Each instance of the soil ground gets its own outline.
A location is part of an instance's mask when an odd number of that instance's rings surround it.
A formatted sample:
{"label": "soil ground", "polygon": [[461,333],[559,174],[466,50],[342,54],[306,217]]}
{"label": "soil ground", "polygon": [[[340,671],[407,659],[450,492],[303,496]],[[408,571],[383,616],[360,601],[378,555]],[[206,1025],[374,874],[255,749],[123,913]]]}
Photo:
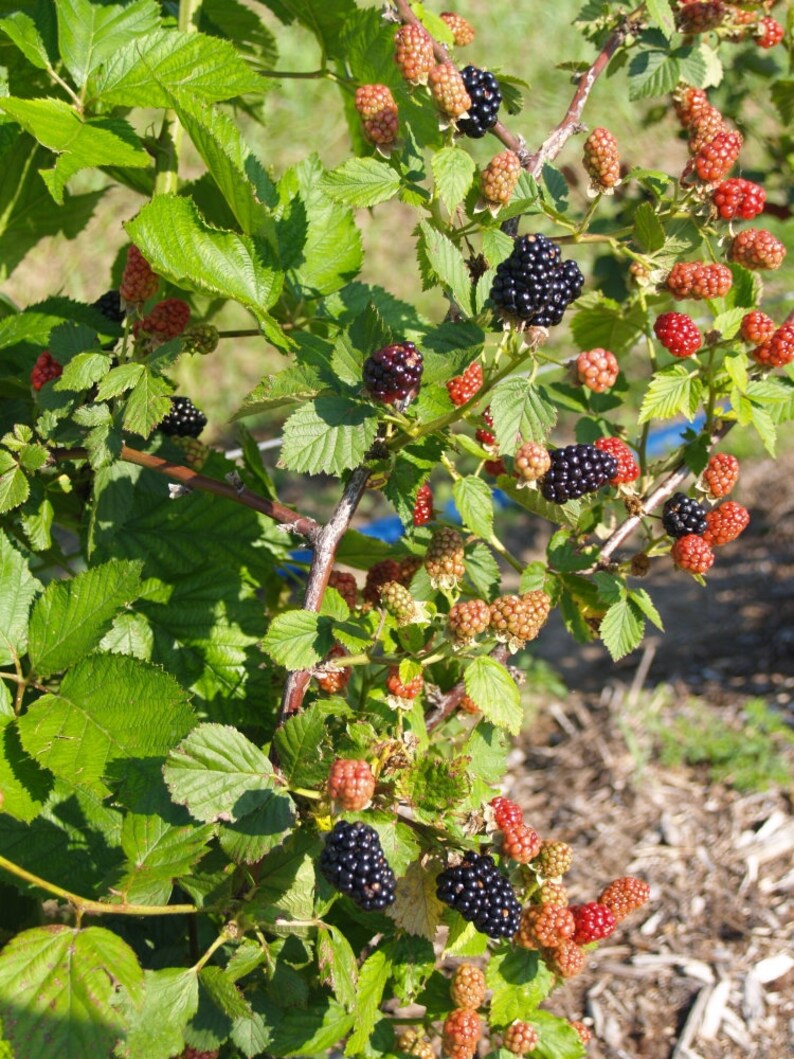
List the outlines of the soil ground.
{"label": "soil ground", "polygon": [[569,841],[577,855],[568,880],[573,902],[594,900],[605,881],[624,874],[637,874],[652,883],[652,902],[591,955],[586,972],[555,995],[552,1007],[571,1018],[586,1017],[595,1035],[587,1053],[594,1059],[781,1059],[792,1054],[794,1018],[794,819],[790,792],[772,787],[767,792],[743,794],[723,784],[709,782],[707,766],[665,768],[647,742],[647,717],[669,725],[695,693],[713,715],[736,723],[748,698],[761,696],[791,721],[794,689],[794,496],[790,487],[794,453],[788,453],[773,468],[768,461],[744,467],[739,498],[752,512],[751,528],[739,541],[721,550],[705,590],[660,560],[646,583],[664,619],[667,633],[615,666],[598,644],[586,649],[572,642],[561,625],[545,629],[534,653],[558,669],[571,693],[564,697],[546,696],[535,725],[514,755],[506,791],[524,806],[526,819],[543,835]]}

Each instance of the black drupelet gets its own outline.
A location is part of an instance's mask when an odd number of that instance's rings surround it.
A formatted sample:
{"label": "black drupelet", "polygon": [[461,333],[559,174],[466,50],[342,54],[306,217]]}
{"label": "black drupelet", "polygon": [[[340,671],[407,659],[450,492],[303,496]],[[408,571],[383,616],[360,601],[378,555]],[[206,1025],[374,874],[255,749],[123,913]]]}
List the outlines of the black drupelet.
{"label": "black drupelet", "polygon": [[502,96],[497,79],[492,73],[479,69],[471,64],[461,70],[461,76],[472,103],[468,111],[468,116],[457,121],[458,130],[471,138],[481,138],[497,121],[499,108],[502,101]]}
{"label": "black drupelet", "polygon": [[171,410],[158,425],[158,429],[167,436],[198,437],[207,423],[207,417],[196,407],[187,396],[174,396],[171,400]]}
{"label": "black drupelet", "polygon": [[514,937],[518,929],[521,916],[521,909],[509,880],[501,873],[490,856],[468,852],[460,865],[446,869],[437,878],[437,897],[442,901],[460,913],[465,920],[474,924],[476,929],[494,939]]}
{"label": "black drupelet", "polygon": [[338,821],[327,836],[324,849],[320,859],[320,871],[333,887],[349,897],[364,911],[382,910],[392,904],[395,899],[396,883],[394,873],[386,861],[377,832],[371,827],[361,822]]}
{"label": "black drupelet", "polygon": [[423,357],[413,342],[404,342],[381,348],[366,359],[363,366],[363,381],[366,389],[372,397],[384,403],[393,404],[404,402],[416,394],[421,380],[423,368]]}
{"label": "black drupelet", "polygon": [[577,264],[571,260],[563,261],[559,247],[543,235],[531,235],[518,238],[510,256],[498,265],[490,296],[495,306],[504,313],[537,326],[549,327],[560,322],[566,309],[581,293],[584,278]]}
{"label": "black drupelet", "polygon": [[594,492],[608,483],[618,472],[618,461],[611,455],[589,444],[574,444],[550,451],[551,467],[540,481],[540,487],[543,497],[551,502],[560,503],[579,498],[587,493]]}
{"label": "black drupelet", "polygon": [[665,530],[670,536],[677,539],[688,534],[703,535],[707,528],[706,514],[705,510],[699,503],[682,492],[678,492],[666,501],[663,508],[662,523]]}

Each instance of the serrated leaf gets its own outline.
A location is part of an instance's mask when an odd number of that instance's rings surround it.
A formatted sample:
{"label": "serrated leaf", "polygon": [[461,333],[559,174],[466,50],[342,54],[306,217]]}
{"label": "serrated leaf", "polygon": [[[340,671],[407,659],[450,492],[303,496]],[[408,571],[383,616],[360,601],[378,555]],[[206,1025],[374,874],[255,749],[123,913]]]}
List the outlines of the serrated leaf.
{"label": "serrated leaf", "polygon": [[712,329],[720,332],[723,339],[731,339],[739,332],[742,320],[746,314],[746,308],[741,307],[726,310],[718,315],[714,320],[712,325]]}
{"label": "serrated leaf", "polygon": [[500,582],[500,574],[498,564],[490,548],[484,542],[478,542],[466,548],[464,559],[467,576],[479,595],[489,601],[497,594]]}
{"label": "serrated leaf", "polygon": [[702,391],[702,381],[683,365],[672,365],[655,374],[644,396],[638,422],[643,423],[652,419],[667,419],[683,413],[691,422],[696,413]]}
{"label": "serrated leaf", "polygon": [[356,1003],[357,991],[358,966],[356,956],[344,934],[334,926],[329,925],[318,930],[318,965],[321,981],[329,986],[336,997],[348,1011],[352,1011]]}
{"label": "serrated leaf", "polygon": [[699,44],[692,46],[686,46],[676,49],[673,54],[678,62],[680,79],[691,85],[702,87],[707,78],[708,68],[705,56]]}
{"label": "serrated leaf", "polygon": [[642,612],[660,631],[664,631],[664,626],[660,615],[647,591],[643,589],[636,589],[629,592],[629,598]]}
{"label": "serrated leaf", "polygon": [[365,961],[359,971],[355,1010],[356,1021],[354,1031],[345,1045],[345,1055],[352,1056],[361,1055],[364,1051],[377,1021],[385,987],[391,973],[391,959],[389,951],[384,947],[379,947]]}
{"label": "serrated leaf", "polygon": [[106,375],[111,367],[110,359],[104,354],[86,352],[78,354],[65,367],[61,376],[54,384],[55,388],[59,390],[80,391],[87,389]]}
{"label": "serrated leaf", "polygon": [[146,438],[152,433],[155,428],[171,410],[171,402],[172,384],[164,378],[153,374],[148,370],[144,370],[128,398],[124,407],[123,425],[125,429]]}
{"label": "serrated leaf", "polygon": [[651,24],[658,26],[668,37],[672,34],[675,28],[675,23],[669,0],[648,0],[647,5],[648,12]]}
{"label": "serrated leaf", "polygon": [[183,692],[172,678],[161,670],[140,661],[118,655],[99,655],[84,659],[67,672],[57,693],[49,693],[38,698],[19,719],[20,736],[25,750],[42,766],[74,785],[87,787],[102,797],[109,792],[103,780],[116,759],[163,755],[191,727],[195,718]]}
{"label": "serrated leaf", "polygon": [[475,163],[468,152],[456,147],[445,147],[433,155],[431,165],[436,186],[439,196],[450,214],[465,197],[471,185],[476,169]]}
{"label": "serrated leaf", "polygon": [[240,914],[254,924],[268,923],[274,930],[289,927],[290,922],[312,919],[315,894],[315,865],[320,855],[321,842],[317,835],[307,834],[306,830],[298,830],[264,856],[259,872],[260,882],[256,893]]}
{"label": "serrated leaf", "polygon": [[794,79],[783,79],[777,81],[771,86],[770,95],[784,125],[789,126],[794,122]]}
{"label": "serrated leaf", "polygon": [[338,475],[361,464],[375,437],[378,426],[377,414],[372,407],[361,401],[341,396],[318,397],[294,412],[284,425],[280,462],[285,468],[302,473]]}
{"label": "serrated leaf", "polygon": [[607,349],[619,356],[623,352],[628,351],[641,336],[646,324],[646,315],[640,306],[635,306],[627,312],[626,307],[599,294],[592,294],[579,299],[576,311],[571,321],[571,332],[578,347],[583,350],[587,350],[599,347]]}
{"label": "serrated leaf", "polygon": [[199,999],[198,975],[194,969],[183,970],[175,966],[163,969],[144,971],[144,986],[143,999],[124,997],[125,1013],[130,1021],[128,1031],[118,1049],[119,1059],[168,1059],[182,1050],[185,1042],[184,1033],[187,1024],[197,1012]]}
{"label": "serrated leaf", "polygon": [[4,32],[14,43],[31,64],[42,70],[55,63],[57,59],[57,45],[55,27],[55,11],[40,4],[34,11],[35,19],[21,10],[14,11],[6,17],[0,20],[0,32]]}
{"label": "serrated leaf", "polygon": [[121,894],[127,902],[139,904],[168,904],[174,880],[179,876],[191,873],[192,869],[208,851],[208,844],[216,829],[210,824],[199,826],[189,822],[181,825],[170,824],[160,816],[129,813],[122,823],[121,846],[127,860],[113,889]]}
{"label": "serrated leaf", "polygon": [[549,201],[554,208],[560,212],[566,212],[568,208],[569,189],[564,175],[559,169],[548,163],[544,163],[542,171],[542,188],[544,197]]}
{"label": "serrated leaf", "polygon": [[58,1055],[60,1059],[83,1059],[87,1056],[110,1056],[117,1039],[124,1033],[124,1019],[117,1006],[117,991],[120,986],[137,999],[141,993],[143,974],[132,949],[117,935],[103,928],[73,929],[63,925],[53,925],[23,931],[7,943],[0,956],[0,1013],[5,1037],[13,1047],[16,1059],[38,1059],[50,1055]]}
{"label": "serrated leaf", "polygon": [[315,665],[326,656],[333,644],[331,620],[315,613],[303,610],[292,610],[276,616],[271,623],[263,643],[263,648],[277,664],[282,665],[291,670],[305,669]]}
{"label": "serrated leaf", "polygon": [[523,442],[530,440],[543,441],[556,422],[557,414],[555,406],[546,398],[545,391],[524,377],[512,377],[498,384],[491,393],[490,407],[500,451],[502,455],[513,455]]}
{"label": "serrated leaf", "polygon": [[494,518],[492,490],[482,479],[470,476],[456,481],[453,488],[453,494],[456,506],[466,527],[479,536],[486,540],[490,540],[493,534],[493,522]]}
{"label": "serrated leaf", "polygon": [[490,1017],[495,1025],[507,1025],[519,1018],[525,1018],[536,1009],[552,989],[555,980],[553,974],[540,958],[539,953],[516,948],[504,953],[492,953],[486,971],[486,982],[493,991],[490,1009]]}
{"label": "serrated leaf", "polygon": [[59,48],[65,64],[78,86],[82,86],[88,74],[130,41],[156,29],[160,20],[158,5],[152,0],[138,0],[123,7],[117,5],[101,6],[86,0],[59,0],[57,6]]}
{"label": "serrated leaf", "polygon": [[0,450],[0,514],[18,507],[27,500],[30,493],[30,487],[26,476],[10,453]]}
{"label": "serrated leaf", "polygon": [[587,1055],[587,1050],[577,1031],[568,1020],[543,1010],[537,1010],[533,1012],[531,1020],[538,1032],[539,1038],[534,1053],[542,1059],[584,1059]]}
{"label": "serrated leaf", "polygon": [[629,598],[617,600],[608,608],[599,627],[599,633],[614,662],[633,651],[642,641],[645,624],[641,608]]}
{"label": "serrated leaf", "polygon": [[69,580],[51,582],[32,611],[28,648],[34,673],[44,677],[66,669],[93,650],[110,627],[118,611],[132,602],[141,591],[140,577],[143,560],[129,561],[117,560],[93,568]]}
{"label": "serrated leaf", "polygon": [[665,230],[659,218],[650,203],[644,202],[639,205],[634,212],[634,237],[639,246],[647,252],[652,253],[662,248],[665,242]]}
{"label": "serrated leaf", "polygon": [[414,861],[408,867],[397,888],[395,901],[386,912],[395,922],[397,926],[412,935],[424,937],[433,940],[445,908],[436,896],[436,885],[434,875],[425,870],[419,861]]}
{"label": "serrated leaf", "polygon": [[291,785],[297,787],[313,787],[324,777],[325,769],[320,759],[319,747],[325,735],[327,716],[322,703],[318,702],[287,720],[277,731],[273,740],[282,773]]}
{"label": "serrated leaf", "polygon": [[515,478],[500,475],[499,481],[499,487],[519,505],[529,511],[555,524],[576,528],[582,513],[582,502],[578,500],[569,501],[561,505],[545,500],[539,489],[529,488],[518,489]]}
{"label": "serrated leaf", "polygon": [[35,597],[42,589],[42,585],[30,572],[24,557],[5,534],[0,531],[0,665],[9,665],[26,653],[28,636],[28,619],[31,605]]}
{"label": "serrated leaf", "polygon": [[505,667],[495,660],[487,656],[480,656],[469,663],[464,674],[466,692],[478,706],[485,718],[498,727],[505,728],[515,736],[520,731],[523,720],[523,715],[518,688]]}
{"label": "serrated leaf", "polygon": [[629,97],[631,101],[663,95],[672,91],[680,79],[680,70],[678,60],[666,52],[651,50],[638,52],[629,63]]}
{"label": "serrated leaf", "polygon": [[429,265],[439,282],[448,289],[457,305],[463,314],[469,316],[472,312],[472,281],[462,254],[458,248],[448,237],[437,230],[428,221],[422,221],[419,226],[420,236],[419,248],[420,254],[424,254]]}
{"label": "serrated leaf", "polygon": [[321,184],[323,191],[333,200],[348,205],[359,207],[371,207],[389,200],[397,194],[401,183],[399,173],[389,165],[371,158],[351,158],[335,169],[324,175]]}
{"label": "serrated leaf", "polygon": [[493,268],[507,258],[513,251],[515,244],[513,239],[499,228],[486,228],[482,234],[482,251],[488,264]]}
{"label": "serrated leaf", "polygon": [[134,387],[146,370],[144,364],[132,363],[115,366],[100,382],[97,392],[97,401],[104,401],[120,395]]}
{"label": "serrated leaf", "polygon": [[24,751],[21,745],[15,721],[13,702],[8,684],[0,680],[0,788],[3,794],[2,812],[10,817],[28,823],[39,816],[52,790],[52,777],[38,766]]}

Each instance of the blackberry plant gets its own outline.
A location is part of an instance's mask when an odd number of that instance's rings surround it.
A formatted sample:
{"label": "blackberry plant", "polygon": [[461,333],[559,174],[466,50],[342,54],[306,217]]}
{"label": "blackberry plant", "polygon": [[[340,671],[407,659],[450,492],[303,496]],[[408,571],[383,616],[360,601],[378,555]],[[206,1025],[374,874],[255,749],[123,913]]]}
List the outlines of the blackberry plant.
{"label": "blackberry plant", "polygon": [[[550,129],[540,130],[532,91],[492,49],[473,15],[400,0],[261,0],[243,5],[212,0],[7,2],[0,13],[0,240],[6,289],[0,307],[0,727],[0,1050],[19,1059],[156,1059],[434,1055],[440,1043],[456,1059],[501,1041],[509,1053],[582,1059],[589,1030],[544,1008],[552,989],[585,969],[590,949],[650,901],[650,882],[632,877],[563,883],[577,843],[541,833],[499,789],[524,713],[519,685],[524,652],[556,609],[570,637],[622,659],[661,618],[639,579],[653,569],[701,580],[748,526],[738,462],[724,451],[731,430],[755,431],[773,453],[778,426],[794,416],[794,327],[783,298],[790,275],[782,219],[789,208],[791,84],[783,25],[764,15],[769,4],[703,5],[676,18],[667,4],[590,3],[578,15],[588,66],[551,54],[576,80]],[[633,101],[636,126],[657,122],[658,157],[641,157],[637,139],[607,129],[592,90],[606,69]],[[508,503],[528,527],[550,525],[546,555],[531,562],[505,531]],[[221,422],[219,396],[240,386],[239,340],[264,374]],[[267,139],[273,115],[299,115],[298,98],[312,121],[288,120],[289,158]],[[684,420],[684,436],[660,454],[658,433]],[[388,238],[373,239],[370,211],[386,215]],[[543,65],[545,49],[525,48],[527,64]],[[473,45],[479,66],[461,64],[460,49]],[[203,408],[176,392],[186,377]]]}

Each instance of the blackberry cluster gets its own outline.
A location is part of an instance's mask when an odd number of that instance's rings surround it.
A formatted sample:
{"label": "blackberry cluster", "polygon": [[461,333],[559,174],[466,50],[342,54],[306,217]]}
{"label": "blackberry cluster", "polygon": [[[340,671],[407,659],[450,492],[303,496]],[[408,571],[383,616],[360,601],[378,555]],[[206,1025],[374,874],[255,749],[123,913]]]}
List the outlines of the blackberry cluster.
{"label": "blackberry cluster", "polygon": [[707,530],[706,513],[704,509],[699,503],[682,492],[678,492],[668,499],[663,507],[662,522],[665,531],[672,537],[677,539],[689,534],[701,535]]}
{"label": "blackberry cluster", "polygon": [[171,410],[159,424],[158,429],[167,436],[198,437],[207,423],[207,417],[196,407],[187,396],[173,396],[171,403]]}
{"label": "blackberry cluster", "polygon": [[490,856],[469,852],[459,866],[446,869],[437,878],[437,897],[442,901],[460,913],[465,920],[474,924],[476,929],[492,938],[513,937],[519,928],[521,909],[509,881],[499,870]]}
{"label": "blackberry cluster", "polygon": [[468,65],[461,72],[462,79],[471,102],[467,117],[457,122],[458,130],[471,138],[482,138],[485,134],[497,121],[499,108],[502,101],[502,96],[498,82],[492,73],[480,69],[472,65]]}
{"label": "blackberry cluster", "polygon": [[498,265],[491,291],[491,298],[499,310],[535,325],[546,327],[557,324],[561,321],[565,310],[580,294],[585,278],[573,260],[562,261],[559,247],[543,235],[531,235],[518,238],[509,257]]}
{"label": "blackberry cluster", "polygon": [[394,902],[396,885],[394,873],[385,859],[377,832],[371,827],[359,821],[353,823],[339,820],[327,837],[320,861],[320,870],[329,883],[342,893],[348,895],[363,911],[383,910]]}
{"label": "blackberry cluster", "polygon": [[97,310],[100,314],[113,323],[120,324],[125,320],[126,313],[121,304],[121,296],[117,290],[109,290],[93,303],[92,307]]}
{"label": "blackberry cluster", "polygon": [[551,451],[551,468],[540,482],[541,493],[546,500],[560,504],[572,499],[576,499],[587,493],[594,492],[611,481],[618,473],[618,462],[614,456],[589,444],[573,444]]}
{"label": "blackberry cluster", "polygon": [[423,367],[423,356],[412,342],[404,342],[382,348],[368,357],[363,366],[363,378],[364,386],[373,398],[384,403],[393,404],[406,401],[416,393],[420,383]]}

